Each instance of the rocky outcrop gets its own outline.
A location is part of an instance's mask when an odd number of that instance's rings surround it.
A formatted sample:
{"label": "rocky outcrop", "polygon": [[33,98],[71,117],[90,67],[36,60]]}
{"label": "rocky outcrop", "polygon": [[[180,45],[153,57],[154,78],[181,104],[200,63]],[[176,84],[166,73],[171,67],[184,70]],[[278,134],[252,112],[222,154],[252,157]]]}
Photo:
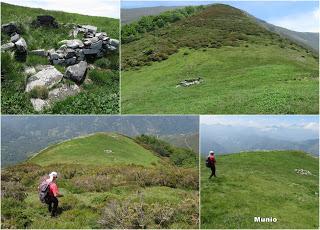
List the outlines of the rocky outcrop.
{"label": "rocky outcrop", "polygon": [[82,61],[77,64],[67,67],[65,75],[65,77],[79,84],[83,82],[85,78],[85,76],[87,69],[87,63],[84,61]]}
{"label": "rocky outcrop", "polygon": [[1,27],[1,31],[6,34],[10,36],[11,35],[15,33],[18,33],[19,35],[20,31],[18,27],[16,24],[17,23],[11,22],[7,24],[3,24]]}
{"label": "rocky outcrop", "polygon": [[49,89],[59,82],[60,82],[63,77],[62,73],[61,73],[53,66],[49,66],[44,69],[40,71],[34,75],[28,78],[25,92],[30,92],[31,90],[37,86],[44,86]]}
{"label": "rocky outcrop", "polygon": [[38,18],[32,22],[32,25],[36,27],[47,27],[58,28],[58,24],[55,19],[55,18],[49,15],[41,15],[36,17]]}

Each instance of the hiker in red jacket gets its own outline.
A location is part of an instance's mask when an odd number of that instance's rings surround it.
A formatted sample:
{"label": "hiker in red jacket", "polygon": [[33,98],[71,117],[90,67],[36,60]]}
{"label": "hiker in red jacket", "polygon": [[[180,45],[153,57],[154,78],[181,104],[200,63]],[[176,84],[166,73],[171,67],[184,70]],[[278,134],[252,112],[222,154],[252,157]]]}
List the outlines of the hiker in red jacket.
{"label": "hiker in red jacket", "polygon": [[212,176],[216,177],[216,169],[215,165],[216,161],[215,158],[213,150],[212,152],[211,150],[207,159],[208,163],[212,173],[211,174],[209,178],[210,180]]}
{"label": "hiker in red jacket", "polygon": [[49,185],[49,193],[46,202],[48,205],[48,209],[50,213],[51,211],[51,217],[56,217],[57,213],[58,204],[58,200],[57,197],[61,196],[59,193],[59,191],[56,182],[57,177],[57,173],[55,172],[51,172],[49,175],[49,179],[46,180],[46,181]]}

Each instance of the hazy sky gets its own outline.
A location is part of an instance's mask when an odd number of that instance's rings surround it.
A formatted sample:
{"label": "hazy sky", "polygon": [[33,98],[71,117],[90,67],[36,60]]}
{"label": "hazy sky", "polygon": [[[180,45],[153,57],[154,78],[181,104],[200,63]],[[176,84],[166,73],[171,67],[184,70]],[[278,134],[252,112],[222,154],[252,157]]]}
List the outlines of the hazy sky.
{"label": "hazy sky", "polygon": [[115,18],[120,18],[120,0],[0,0],[3,2],[9,3],[17,5],[39,8],[50,10],[55,10],[81,14],[95,16],[101,16]]}
{"label": "hazy sky", "polygon": [[304,32],[319,32],[319,17],[320,13],[318,1],[181,1],[135,1],[130,0],[130,1],[121,1],[121,7],[126,8],[146,7],[163,6],[174,6],[197,5],[203,5],[215,3],[221,3],[228,4],[246,11],[252,15],[256,17],[278,26],[284,27],[292,30]]}
{"label": "hazy sky", "polygon": [[262,133],[271,133],[276,131],[278,132],[289,133],[291,132],[297,135],[301,134],[300,140],[305,138],[302,136],[307,134],[309,139],[311,136],[315,139],[319,137],[319,120],[318,116],[289,115],[274,116],[270,115],[261,115],[257,116],[253,115],[236,115],[232,116],[216,115],[209,116],[200,116],[200,126],[204,124],[215,125],[222,125],[230,127],[243,127],[254,128],[258,129]]}

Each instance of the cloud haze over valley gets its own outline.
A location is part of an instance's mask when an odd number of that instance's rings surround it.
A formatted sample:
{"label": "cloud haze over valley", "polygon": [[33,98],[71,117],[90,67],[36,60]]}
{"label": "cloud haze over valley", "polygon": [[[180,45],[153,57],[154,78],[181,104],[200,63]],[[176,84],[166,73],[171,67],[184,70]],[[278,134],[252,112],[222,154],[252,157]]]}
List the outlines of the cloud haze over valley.
{"label": "cloud haze over valley", "polygon": [[301,150],[318,156],[319,151],[318,120],[317,116],[285,116],[281,117],[275,116],[202,116],[200,122],[201,150],[201,154],[207,154],[209,150],[213,149],[218,153],[233,153],[241,151],[258,150]]}

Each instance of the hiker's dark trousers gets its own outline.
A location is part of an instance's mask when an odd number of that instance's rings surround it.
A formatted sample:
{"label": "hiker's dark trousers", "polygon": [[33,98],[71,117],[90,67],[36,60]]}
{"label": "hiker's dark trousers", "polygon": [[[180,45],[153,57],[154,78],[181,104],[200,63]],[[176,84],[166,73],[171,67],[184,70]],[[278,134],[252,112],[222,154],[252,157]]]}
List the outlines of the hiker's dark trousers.
{"label": "hiker's dark trousers", "polygon": [[56,216],[57,212],[58,204],[58,200],[57,198],[53,196],[49,196],[48,201],[47,199],[48,209],[50,213],[51,211],[51,216]]}
{"label": "hiker's dark trousers", "polygon": [[213,177],[212,176],[216,177],[216,169],[215,164],[212,164],[210,167],[212,172],[209,178]]}

